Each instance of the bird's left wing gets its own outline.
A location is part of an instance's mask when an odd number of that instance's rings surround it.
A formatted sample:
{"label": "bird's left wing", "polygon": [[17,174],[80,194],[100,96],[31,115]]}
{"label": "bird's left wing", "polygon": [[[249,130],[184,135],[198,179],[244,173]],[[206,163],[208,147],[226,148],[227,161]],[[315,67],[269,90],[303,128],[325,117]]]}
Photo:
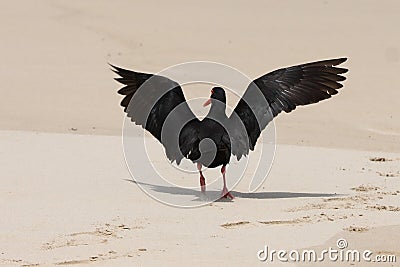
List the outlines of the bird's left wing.
{"label": "bird's left wing", "polygon": [[[336,94],[343,85],[339,83],[347,78],[339,74],[347,73],[347,69],[344,68],[334,67],[348,60],[344,58],[337,59],[325,60],[279,69],[262,76],[253,81],[246,90],[243,96],[235,108],[229,120],[232,134],[232,154],[239,158],[248,154],[249,150],[253,150],[257,140],[261,132],[273,118],[283,111],[289,113],[298,106],[312,104],[331,97]],[[245,130],[237,130],[240,128]]]}
{"label": "bird's left wing", "polygon": [[[181,151],[180,146],[185,150],[189,150],[193,147],[197,140],[196,127],[198,120],[193,113],[186,102],[182,89],[177,82],[162,76],[151,74],[135,72],[111,65],[114,72],[121,77],[114,79],[119,82],[126,85],[117,92],[124,96],[121,104],[131,121],[144,128],[160,141],[163,145],[167,156],[171,161],[175,160],[179,164],[183,157],[187,156],[188,151]],[[182,127],[188,123],[193,127]]]}

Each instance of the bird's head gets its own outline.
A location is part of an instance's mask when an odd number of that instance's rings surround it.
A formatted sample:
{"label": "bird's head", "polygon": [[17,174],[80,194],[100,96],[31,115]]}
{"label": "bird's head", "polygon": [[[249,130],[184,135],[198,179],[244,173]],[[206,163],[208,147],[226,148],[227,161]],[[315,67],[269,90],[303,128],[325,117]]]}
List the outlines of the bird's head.
{"label": "bird's head", "polygon": [[208,104],[213,104],[214,100],[216,100],[225,104],[226,102],[226,97],[224,89],[220,87],[213,87],[211,91],[211,95],[209,99],[203,104],[203,107],[210,105]]}

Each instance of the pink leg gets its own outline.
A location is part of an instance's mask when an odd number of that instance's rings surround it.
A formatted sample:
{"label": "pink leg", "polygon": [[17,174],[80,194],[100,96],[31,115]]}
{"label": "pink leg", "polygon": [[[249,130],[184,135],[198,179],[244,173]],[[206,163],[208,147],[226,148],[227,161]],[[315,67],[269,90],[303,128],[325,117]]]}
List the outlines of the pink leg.
{"label": "pink leg", "polygon": [[225,164],[221,169],[221,172],[223,176],[223,183],[224,181],[223,189],[221,193],[221,197],[223,198],[227,198],[234,199],[234,197],[228,190],[226,184],[226,180],[225,176],[226,170]]}
{"label": "pink leg", "polygon": [[206,190],[206,186],[205,179],[203,175],[201,170],[202,166],[200,163],[197,163],[197,168],[200,174],[200,179],[201,191],[204,193]]}

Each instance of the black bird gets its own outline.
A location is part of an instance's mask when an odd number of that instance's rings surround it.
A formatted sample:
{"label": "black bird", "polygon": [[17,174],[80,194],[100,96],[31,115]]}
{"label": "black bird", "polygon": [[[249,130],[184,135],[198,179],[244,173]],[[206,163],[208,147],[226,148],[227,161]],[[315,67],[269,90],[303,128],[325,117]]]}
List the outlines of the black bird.
{"label": "black bird", "polygon": [[338,93],[338,89],[344,86],[340,82],[346,79],[342,74],[348,72],[346,68],[334,67],[347,61],[346,57],[303,64],[279,69],[264,75],[254,80],[248,87],[229,118],[225,115],[226,97],[224,89],[217,87],[212,88],[210,99],[204,103],[204,106],[211,104],[210,110],[206,117],[202,120],[197,119],[187,104],[182,89],[179,84],[165,77],[157,75],[135,72],[111,65],[119,77],[114,79],[125,85],[117,92],[124,96],[121,104],[131,121],[147,130],[163,144],[166,155],[171,162],[176,161],[178,165],[184,157],[196,163],[200,176],[201,191],[206,192],[206,183],[202,171],[202,166],[213,168],[220,166],[224,183],[221,197],[234,198],[226,186],[225,174],[231,155],[236,156],[238,160],[254,149],[257,140],[261,132],[273,118],[283,111],[289,113],[298,106],[316,103]]}

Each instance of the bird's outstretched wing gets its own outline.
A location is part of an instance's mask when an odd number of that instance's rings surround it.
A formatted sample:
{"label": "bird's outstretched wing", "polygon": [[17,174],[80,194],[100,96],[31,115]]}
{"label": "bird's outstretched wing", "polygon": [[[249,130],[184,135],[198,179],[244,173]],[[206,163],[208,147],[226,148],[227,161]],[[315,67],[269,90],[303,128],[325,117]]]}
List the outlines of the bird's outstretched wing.
{"label": "bird's outstretched wing", "polygon": [[343,86],[340,82],[347,79],[339,74],[347,73],[347,69],[344,68],[334,67],[348,60],[345,58],[339,58],[309,63],[276,70],[260,77],[255,80],[249,85],[230,118],[231,125],[243,124],[246,131],[236,131],[231,138],[233,139],[232,152],[238,159],[249,153],[249,149],[253,151],[257,140],[261,132],[273,118],[283,111],[289,113],[298,106],[312,104],[328,98],[338,93],[337,89]]}
{"label": "bird's outstretched wing", "polygon": [[[121,77],[114,79],[125,85],[117,92],[124,96],[121,105],[132,122],[143,127],[161,142],[164,146],[167,157],[172,161],[176,160],[178,164],[190,151],[198,140],[197,127],[198,120],[190,109],[187,103],[182,90],[178,83],[168,78],[162,76],[151,74],[135,72],[111,65],[114,72]],[[182,127],[189,123],[193,127]]]}

